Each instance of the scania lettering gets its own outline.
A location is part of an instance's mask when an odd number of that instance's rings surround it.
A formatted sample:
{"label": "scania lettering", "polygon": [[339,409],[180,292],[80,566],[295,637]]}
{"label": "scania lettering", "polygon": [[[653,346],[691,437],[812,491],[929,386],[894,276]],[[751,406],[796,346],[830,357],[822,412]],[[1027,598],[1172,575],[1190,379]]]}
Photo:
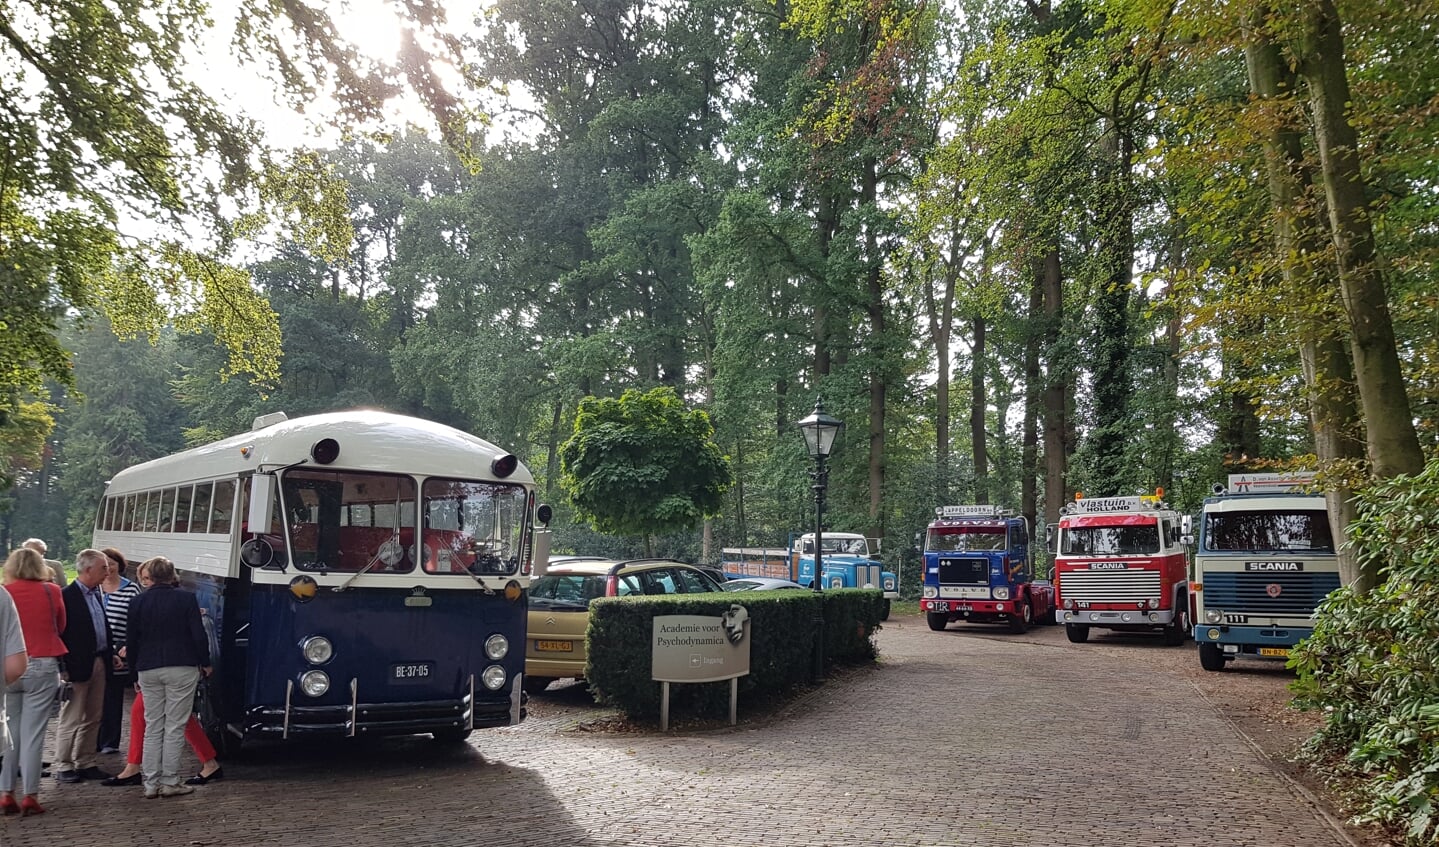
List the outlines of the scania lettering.
{"label": "scania lettering", "polygon": [[1160,631],[1168,645],[1181,645],[1188,635],[1190,622],[1186,541],[1191,521],[1164,504],[1161,489],[1153,496],[1083,498],[1079,496],[1063,508],[1059,522],[1049,528],[1050,550],[1055,556],[1056,621],[1065,625],[1067,638],[1074,643],[1085,643],[1094,627],[1122,631]]}
{"label": "scania lettering", "polygon": [[1227,662],[1241,656],[1286,660],[1291,647],[1312,633],[1314,610],[1327,594],[1339,586],[1338,561],[1324,497],[1312,491],[1313,473],[1230,474],[1227,487],[1216,487],[1215,496],[1206,499],[1202,507],[1192,589],[1196,598],[1195,636],[1202,668],[1220,672]]}
{"label": "scania lettering", "polygon": [[1034,579],[1029,526],[1025,518],[992,506],[940,506],[925,535],[921,608],[931,630],[942,631],[953,621],[1007,624],[1012,632],[1025,632],[1033,621],[1053,621],[1054,593],[1051,582]]}

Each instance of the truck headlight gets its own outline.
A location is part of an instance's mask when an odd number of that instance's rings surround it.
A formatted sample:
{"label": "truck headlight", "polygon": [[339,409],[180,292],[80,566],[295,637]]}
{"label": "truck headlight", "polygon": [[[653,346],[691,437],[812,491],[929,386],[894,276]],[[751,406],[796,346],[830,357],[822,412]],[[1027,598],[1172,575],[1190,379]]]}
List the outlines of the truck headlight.
{"label": "truck headlight", "polygon": [[1010,589],[1006,586],[998,586],[993,588],[992,594],[995,599],[1000,600],[1007,600],[1010,596]]}
{"label": "truck headlight", "polygon": [[1205,622],[1212,624],[1221,622],[1223,615],[1222,610],[1212,609],[1207,609],[1205,612]]}
{"label": "truck headlight", "polygon": [[923,597],[932,599],[938,597],[938,588],[935,586],[925,585],[923,588]]}
{"label": "truck headlight", "polygon": [[883,580],[884,590],[889,591],[895,590],[895,580],[892,578],[886,578]]}

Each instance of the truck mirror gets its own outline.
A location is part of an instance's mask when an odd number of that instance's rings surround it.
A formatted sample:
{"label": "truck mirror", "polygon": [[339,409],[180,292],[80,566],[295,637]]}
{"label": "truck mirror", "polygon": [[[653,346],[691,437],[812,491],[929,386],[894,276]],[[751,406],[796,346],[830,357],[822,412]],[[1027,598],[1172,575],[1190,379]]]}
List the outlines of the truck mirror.
{"label": "truck mirror", "polygon": [[1052,556],[1057,554],[1058,550],[1058,535],[1057,524],[1047,524],[1045,530],[1045,537],[1046,549]]}

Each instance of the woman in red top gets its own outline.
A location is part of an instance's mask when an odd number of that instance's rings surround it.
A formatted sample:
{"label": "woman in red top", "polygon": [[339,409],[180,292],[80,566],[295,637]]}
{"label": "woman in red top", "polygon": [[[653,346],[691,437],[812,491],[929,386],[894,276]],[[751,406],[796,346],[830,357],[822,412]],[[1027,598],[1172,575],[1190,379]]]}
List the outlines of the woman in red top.
{"label": "woman in red top", "polygon": [[[16,749],[0,763],[0,813],[30,815],[45,812],[36,799],[41,778],[42,752],[56,691],[60,685],[59,658],[68,652],[59,635],[66,625],[65,608],[59,587],[50,582],[50,571],[42,556],[33,550],[22,547],[11,553],[3,566],[4,590],[9,592],[17,608],[29,660],[24,675],[4,691],[8,730]],[[17,766],[22,784],[23,798],[17,805],[14,795]]]}

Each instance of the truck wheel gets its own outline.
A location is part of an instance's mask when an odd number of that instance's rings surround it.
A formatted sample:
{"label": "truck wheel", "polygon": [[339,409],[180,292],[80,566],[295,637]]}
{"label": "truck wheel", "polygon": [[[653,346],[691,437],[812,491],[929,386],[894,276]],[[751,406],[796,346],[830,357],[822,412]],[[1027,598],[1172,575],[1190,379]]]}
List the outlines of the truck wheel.
{"label": "truck wheel", "polygon": [[1026,599],[1020,602],[1017,612],[1009,617],[1009,629],[1011,633],[1020,634],[1027,632],[1032,621],[1033,610],[1031,605]]}
{"label": "truck wheel", "polygon": [[1200,643],[1199,648],[1200,665],[1207,671],[1216,672],[1224,670],[1225,661],[1224,654],[1217,644],[1207,643]]}
{"label": "truck wheel", "polygon": [[891,600],[886,597],[883,601],[880,614],[880,621],[886,621],[889,619],[891,611]]}
{"label": "truck wheel", "polygon": [[1090,629],[1089,625],[1075,624],[1066,624],[1065,627],[1067,639],[1072,643],[1080,644],[1084,643],[1089,639]]}
{"label": "truck wheel", "polygon": [[946,628],[948,621],[948,616],[944,613],[934,613],[927,613],[927,622],[930,629],[934,631],[942,631]]}
{"label": "truck wheel", "polygon": [[1182,646],[1189,634],[1189,622],[1187,608],[1176,606],[1174,620],[1164,628],[1164,643],[1168,646]]}

